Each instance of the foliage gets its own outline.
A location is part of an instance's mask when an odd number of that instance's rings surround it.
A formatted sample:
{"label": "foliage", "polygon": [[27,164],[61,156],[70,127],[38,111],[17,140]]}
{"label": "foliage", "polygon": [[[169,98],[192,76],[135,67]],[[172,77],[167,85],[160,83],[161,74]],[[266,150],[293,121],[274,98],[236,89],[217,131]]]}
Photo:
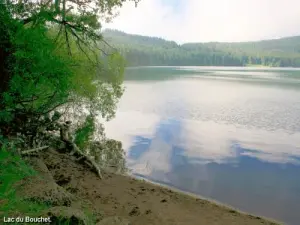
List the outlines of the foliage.
{"label": "foliage", "polygon": [[[94,118],[99,115],[106,119],[111,119],[114,115],[116,105],[123,92],[122,84],[125,62],[116,50],[107,44],[99,32],[100,25],[99,18],[112,19],[116,14],[116,9],[122,6],[125,0],[57,0],[53,1],[43,0],[38,2],[33,0],[0,0],[0,127],[0,211],[7,215],[23,214],[34,215],[49,206],[24,200],[16,196],[14,188],[16,183],[26,177],[35,175],[35,173],[20,157],[19,147],[26,148],[36,148],[42,144],[48,146],[57,137],[58,131],[62,131],[64,122],[71,119],[74,121],[75,141],[82,151],[89,152],[97,135],[97,131],[101,130],[101,142],[105,147],[104,131]],[[106,149],[106,151],[94,151],[94,157],[103,157],[117,151],[122,152],[121,145],[117,145],[118,149]],[[124,160],[123,154],[121,159],[115,159],[115,163]]]}
{"label": "foliage", "polygon": [[127,172],[125,157],[125,153],[122,147],[122,143],[119,141],[114,140],[110,139],[105,139],[101,142],[96,142],[98,141],[90,142],[88,150],[89,150],[90,154],[94,157],[95,161],[100,167],[101,168],[105,168],[105,170],[122,173]]}
{"label": "foliage", "polygon": [[[118,158],[101,164],[120,163],[121,167],[125,167],[123,150],[120,144],[105,144],[114,142],[105,138],[104,131],[95,118],[99,116],[109,121],[114,115],[117,103],[123,92],[122,84],[125,62],[122,56],[104,40],[99,30],[101,26],[100,22],[102,18],[110,20],[117,14],[117,10],[126,0],[56,0],[52,1],[44,0],[38,2],[33,0],[0,0],[0,38],[0,78],[1,82],[0,87],[0,129],[1,139],[6,140],[13,145],[9,149],[16,147],[18,151],[26,149],[26,153],[34,151],[40,147],[46,148],[57,142],[59,136],[68,125],[66,121],[72,120],[72,130],[75,142],[81,151],[89,154],[93,152],[92,156],[104,159],[105,157],[114,155]],[[60,135],[61,140],[74,149],[78,149],[67,136]],[[1,140],[0,147],[5,144]],[[109,147],[113,148],[111,154]],[[91,151],[93,145],[95,151]]]}
{"label": "foliage", "polygon": [[[0,17],[2,22],[0,26],[2,40],[0,46],[1,65],[0,72],[2,82],[0,92],[0,131],[5,137],[18,134],[36,136],[38,131],[48,129],[52,122],[48,117],[55,111],[74,119],[79,113],[83,122],[87,114],[100,115],[104,118],[111,119],[114,115],[117,103],[123,92],[122,84],[125,62],[113,47],[108,46],[97,29],[100,28],[99,18],[104,15],[113,16],[116,8],[121,7],[125,0],[72,1],[62,0],[37,2],[33,1],[1,1]],[[86,114],[77,108],[85,108],[90,112]]]}
{"label": "foliage", "polygon": [[103,126],[99,123],[95,117],[89,115],[85,118],[86,120],[79,125],[77,125],[73,135],[75,140],[76,145],[77,145],[83,153],[90,155],[94,161],[98,164],[101,169],[110,170],[114,172],[118,172],[123,173],[127,171],[126,167],[125,154],[124,150],[122,147],[122,143],[116,140],[108,139],[105,135]]}
{"label": "foliage", "polygon": [[14,154],[9,151],[3,146],[0,150],[0,201],[3,201],[0,205],[0,210],[3,214],[0,213],[0,216],[19,215],[17,214],[26,215],[35,215],[48,207],[47,205],[42,204],[24,200],[17,196],[16,195],[14,186],[16,183],[29,176],[34,176],[38,174],[29,166],[18,156]]}
{"label": "foliage", "polygon": [[96,149],[96,152],[103,158],[98,157],[98,162],[101,166],[105,168],[109,168],[115,172],[119,172],[122,173],[127,172],[125,157],[125,153],[122,147],[122,142],[111,139],[107,139],[102,145],[103,147],[100,149]]}
{"label": "foliage", "polygon": [[4,146],[3,146],[0,151],[0,169],[1,167],[0,174],[0,180],[1,184],[0,189],[0,195],[6,194],[10,194],[13,189],[13,187],[12,189],[14,183],[21,180],[26,177],[29,176],[35,175],[35,174],[34,170],[29,167],[19,156],[7,151],[6,147]]}
{"label": "foliage", "polygon": [[[40,217],[42,212],[50,208],[52,206],[45,203],[36,202],[32,200],[25,200],[20,197],[16,195],[15,185],[23,179],[30,176],[38,176],[37,172],[33,170],[30,166],[17,155],[14,154],[9,151],[3,146],[0,150],[0,215],[1,218],[15,216],[13,217],[22,216]],[[87,224],[95,224],[95,218],[93,214],[86,208],[84,208],[84,213],[88,219]],[[72,224],[72,222],[65,218],[59,218],[56,224],[64,225],[67,224]]]}
{"label": "foliage", "polygon": [[11,38],[11,42],[14,47],[14,53],[10,56],[9,70],[11,74],[9,89],[3,93],[3,104],[5,107],[2,111],[3,113],[8,112],[12,114],[19,115],[31,114],[33,116],[38,117],[47,113],[61,104],[67,101],[70,88],[72,75],[68,67],[70,60],[57,57],[53,54],[55,47],[54,45],[45,34],[45,29],[41,27],[33,29],[27,29],[20,27],[13,35]]}
{"label": "foliage", "polygon": [[276,66],[287,67],[300,67],[300,37],[283,38],[283,39],[254,42],[228,43],[219,43],[215,42],[207,43],[188,43],[180,45],[173,41],[169,41],[159,38],[128,34],[114,30],[106,30],[103,34],[109,43],[120,50],[127,61],[127,66],[237,66],[260,65],[278,67]]}
{"label": "foliage", "polygon": [[90,116],[87,116],[85,121],[84,124],[75,131],[75,142],[78,147],[82,149],[84,149],[91,140],[92,142],[92,136],[93,136],[95,131],[95,127],[94,118]]}

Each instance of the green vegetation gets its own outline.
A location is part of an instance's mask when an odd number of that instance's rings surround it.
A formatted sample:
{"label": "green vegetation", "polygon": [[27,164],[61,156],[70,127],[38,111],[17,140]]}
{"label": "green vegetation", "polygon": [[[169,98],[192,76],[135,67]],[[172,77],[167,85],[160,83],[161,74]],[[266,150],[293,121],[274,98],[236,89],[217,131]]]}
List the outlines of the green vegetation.
{"label": "green vegetation", "polygon": [[270,40],[254,42],[228,43],[219,43],[215,42],[207,43],[188,43],[179,45],[173,41],[167,41],[161,38],[133,35],[114,30],[105,30],[104,35],[111,45],[119,49],[125,57],[129,66],[245,66],[252,65],[276,67],[300,67],[300,37],[293,37],[274,40]]}
{"label": "green vegetation", "polygon": [[[122,83],[125,64],[123,59],[114,48],[110,47],[103,38],[99,30],[101,26],[99,22],[100,17],[110,19],[114,16],[117,8],[121,7],[125,0],[73,1],[63,0],[47,1],[39,3],[32,1],[0,0],[0,18],[2,22],[0,26],[0,81],[0,135],[14,143],[19,151],[50,146],[54,143],[53,139],[61,139],[69,148],[75,148],[77,152],[89,152],[85,142],[97,139],[94,127],[95,117],[99,115],[108,120],[114,116],[116,105],[123,92]],[[85,121],[89,121],[88,127],[82,128]],[[86,132],[89,127],[94,129]],[[71,3],[77,7],[76,11]]]}
{"label": "green vegetation", "polygon": [[86,148],[87,143],[91,141],[92,135],[94,134],[95,130],[94,117],[93,119],[90,115],[88,118],[87,116],[85,123],[80,127],[76,130],[75,135],[75,143],[82,149]]}
{"label": "green vegetation", "polygon": [[19,156],[8,151],[3,147],[0,152],[0,185],[0,208],[0,212],[1,221],[5,215],[5,217],[13,216],[15,217],[23,215],[35,217],[38,217],[40,212],[48,208],[49,206],[37,202],[24,200],[19,196],[16,195],[15,185],[23,179],[30,176],[36,176],[37,174],[33,169],[22,160]]}
{"label": "green vegetation", "polygon": [[[106,139],[103,128],[95,119],[97,115],[107,120],[111,119],[114,115],[117,103],[123,92],[122,82],[125,64],[122,56],[104,40],[100,32],[100,18],[110,20],[116,15],[118,9],[126,0],[98,0],[90,1],[80,0],[30,1],[16,0],[0,0],[0,132],[0,212],[7,216],[16,216],[20,215],[33,216],[50,207],[47,202],[37,202],[23,199],[16,195],[16,184],[28,177],[33,177],[38,174],[24,162],[22,158],[50,148],[62,150],[67,154],[72,153],[78,163],[86,163],[99,173],[106,166],[120,167],[120,171],[124,171],[124,152],[121,144],[117,141]],[[64,193],[50,177],[49,188]],[[107,162],[102,162],[104,158],[112,159]],[[40,162],[48,169],[40,157]],[[128,0],[137,3],[137,0]],[[64,220],[62,224],[69,222]]]}
{"label": "green vegetation", "polygon": [[[26,178],[40,176],[37,172],[20,157],[15,153],[10,152],[12,151],[7,151],[5,147],[2,147],[0,154],[0,185],[0,217],[2,222],[4,217],[22,218],[26,217],[37,218],[41,217],[41,213],[49,210],[52,206],[51,204],[47,204],[39,201],[31,200],[26,200],[21,196],[16,194],[17,190],[15,189],[20,187],[17,185]],[[70,220],[62,217],[56,218],[55,224],[62,225],[71,225],[72,223]],[[92,214],[86,209],[84,213],[88,219],[87,224],[95,225],[95,220],[94,215]],[[20,224],[20,222],[10,223],[13,224]],[[29,224],[37,224],[35,223],[26,223]]]}

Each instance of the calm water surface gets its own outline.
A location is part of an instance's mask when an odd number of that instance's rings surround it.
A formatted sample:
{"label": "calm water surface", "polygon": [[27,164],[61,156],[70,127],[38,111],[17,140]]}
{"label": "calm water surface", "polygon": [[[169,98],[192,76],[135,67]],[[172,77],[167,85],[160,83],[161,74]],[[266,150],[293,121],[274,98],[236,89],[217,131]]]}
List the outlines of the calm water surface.
{"label": "calm water surface", "polygon": [[155,68],[129,68],[126,73],[125,93],[120,102],[116,118],[106,124],[106,128],[108,136],[122,141],[127,154],[128,164],[134,174],[159,183],[165,184],[212,199],[250,213],[272,218],[294,225],[300,224],[300,70],[288,69],[222,68],[214,67],[159,67]]}

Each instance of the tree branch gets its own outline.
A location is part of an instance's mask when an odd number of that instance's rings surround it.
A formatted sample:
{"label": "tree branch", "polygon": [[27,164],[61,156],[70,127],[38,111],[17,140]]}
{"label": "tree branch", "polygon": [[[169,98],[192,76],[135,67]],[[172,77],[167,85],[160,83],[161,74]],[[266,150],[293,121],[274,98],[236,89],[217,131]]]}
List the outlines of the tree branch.
{"label": "tree branch", "polygon": [[57,104],[45,112],[40,113],[40,114],[44,114],[44,115],[49,113],[56,109],[57,108],[63,105],[68,103],[69,102],[73,102],[70,100],[62,103]]}

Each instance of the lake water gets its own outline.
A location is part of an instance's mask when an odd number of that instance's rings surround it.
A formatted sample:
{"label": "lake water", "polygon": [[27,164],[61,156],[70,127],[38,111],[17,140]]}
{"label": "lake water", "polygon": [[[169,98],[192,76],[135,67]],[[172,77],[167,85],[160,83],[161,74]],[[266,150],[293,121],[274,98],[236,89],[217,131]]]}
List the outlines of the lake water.
{"label": "lake water", "polygon": [[119,104],[116,118],[105,125],[108,136],[122,141],[127,154],[128,165],[133,174],[223,203],[247,212],[279,220],[289,224],[296,225],[300,224],[300,70],[290,69],[227,68],[215,67],[158,67],[156,68],[130,68],[126,71],[125,84],[126,90]]}

